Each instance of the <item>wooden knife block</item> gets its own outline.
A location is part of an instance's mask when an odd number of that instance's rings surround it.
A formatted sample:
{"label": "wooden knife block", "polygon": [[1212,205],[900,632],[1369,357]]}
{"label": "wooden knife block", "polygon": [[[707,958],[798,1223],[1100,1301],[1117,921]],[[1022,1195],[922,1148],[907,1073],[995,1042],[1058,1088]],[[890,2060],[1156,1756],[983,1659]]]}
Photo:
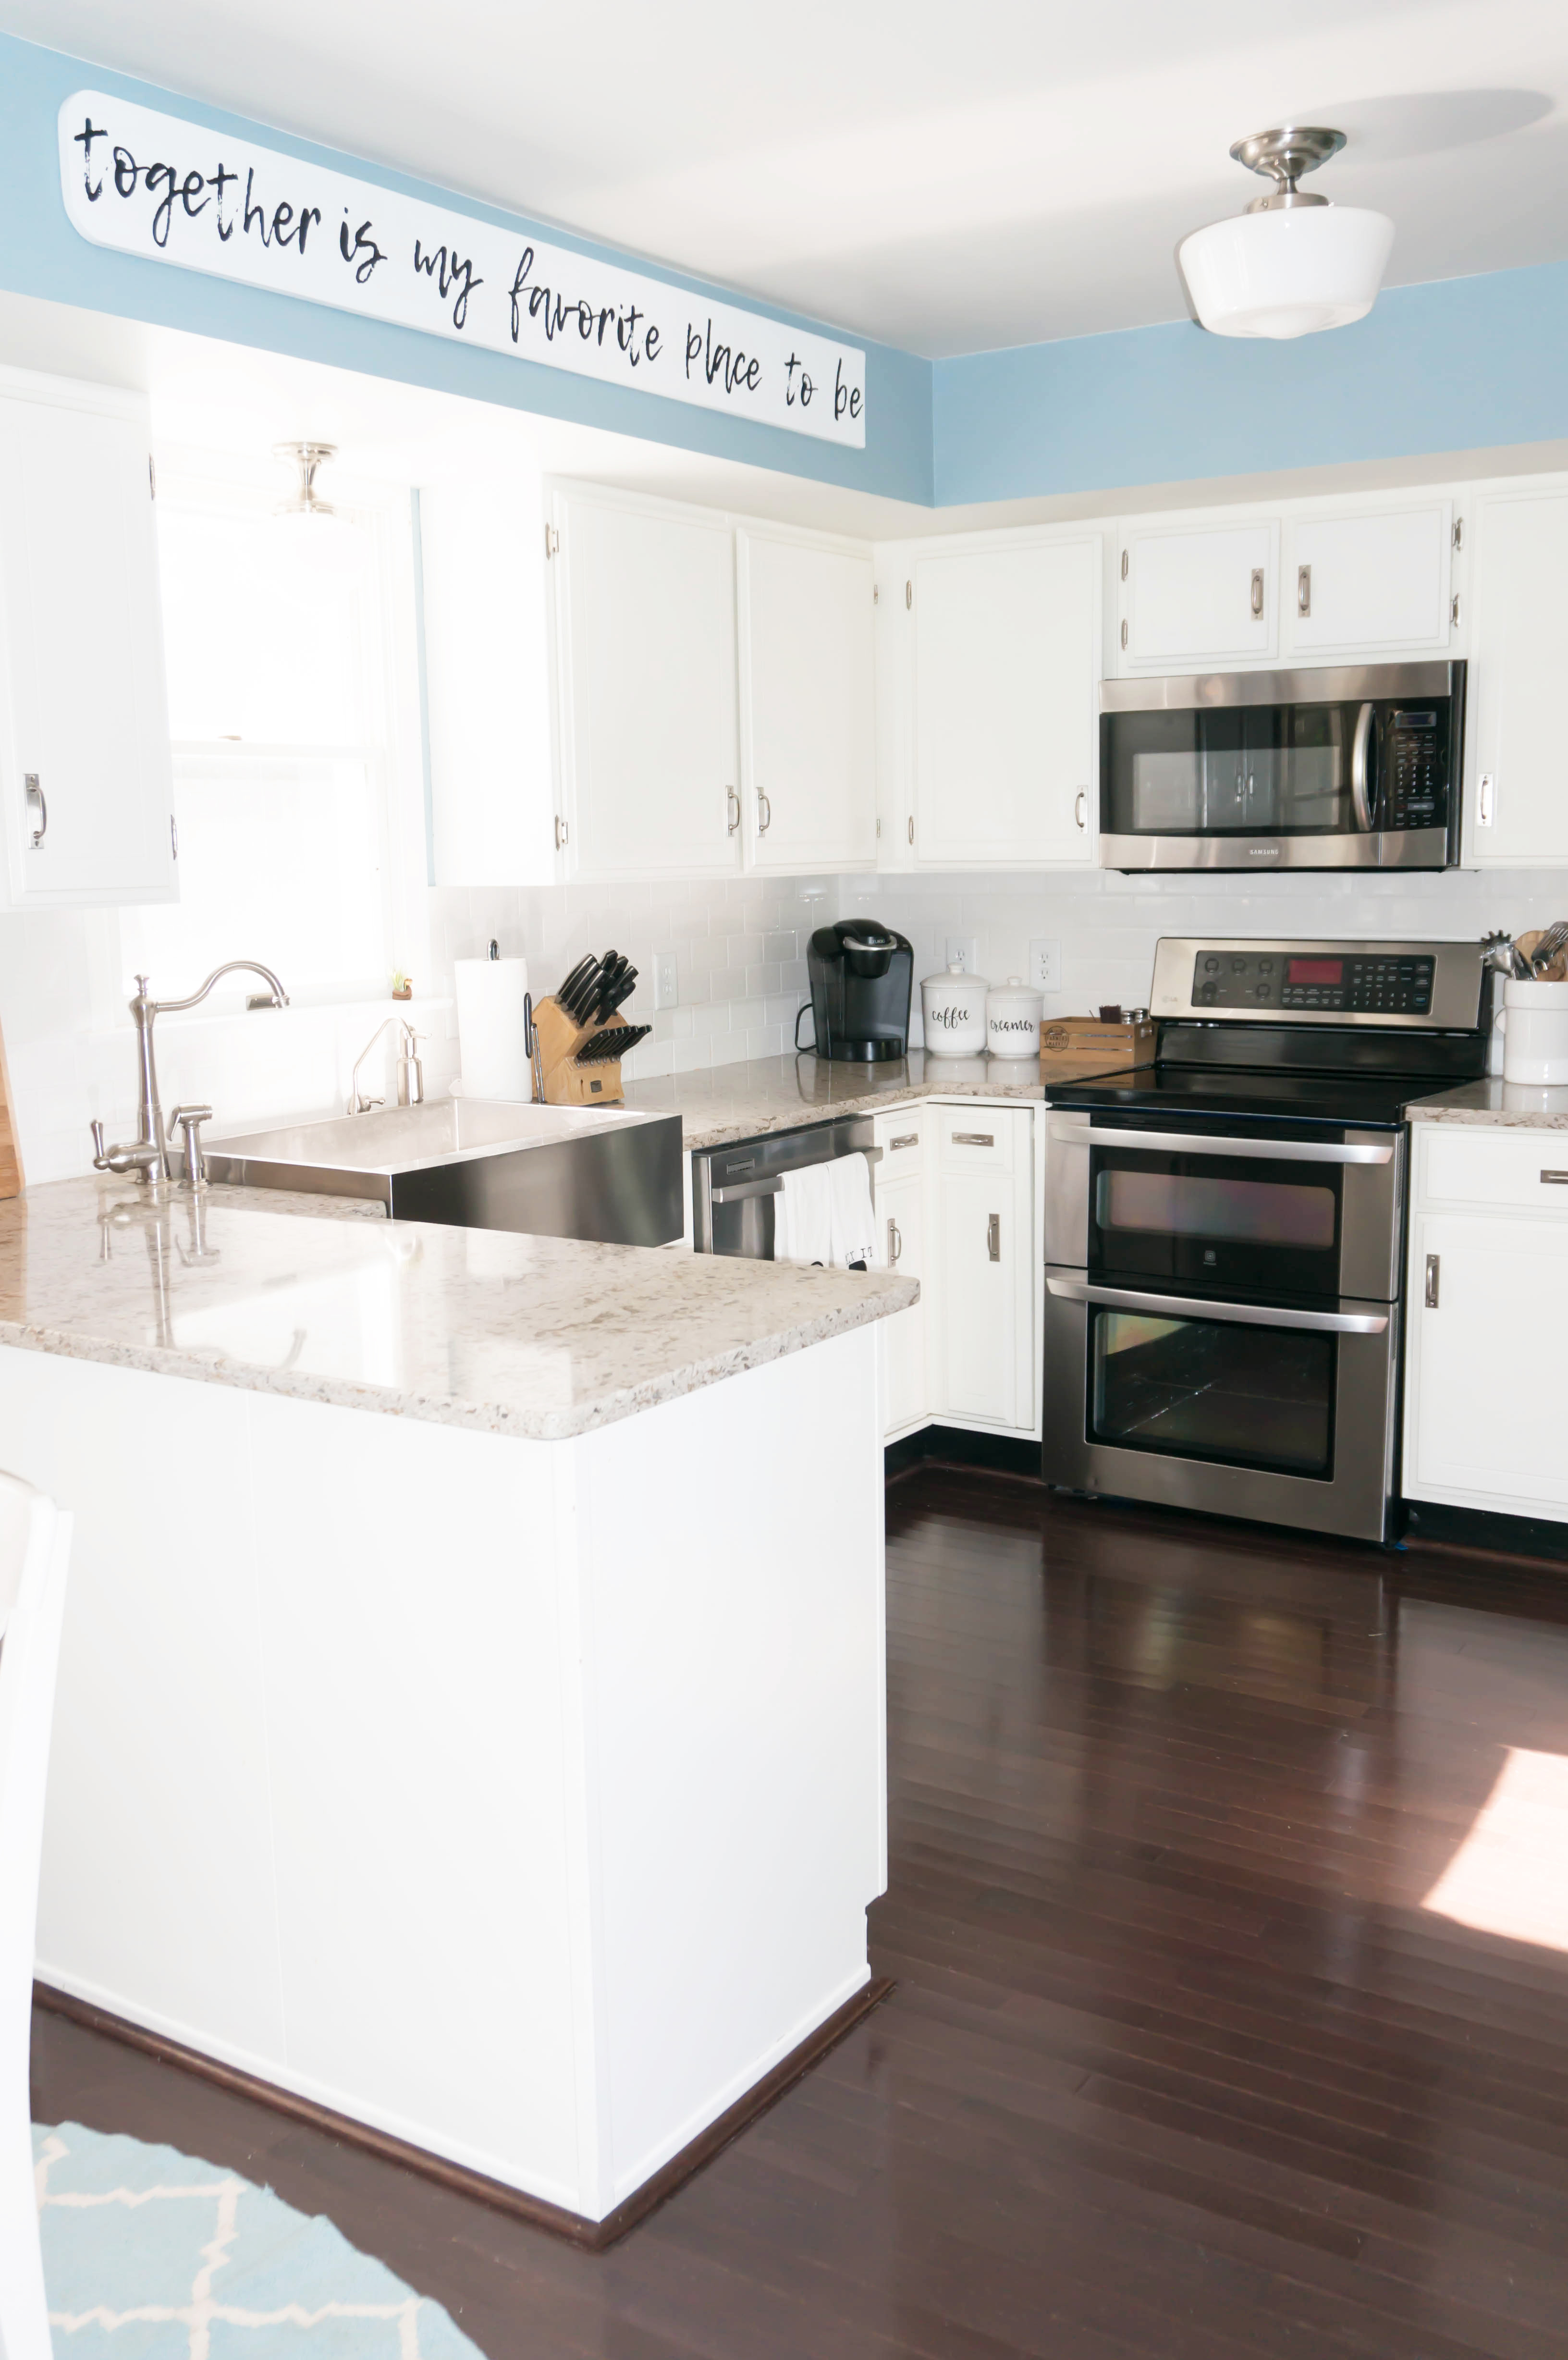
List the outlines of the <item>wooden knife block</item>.
{"label": "wooden knife block", "polygon": [[561,1008],[553,996],[542,1000],[533,1011],[540,1060],[542,1098],[549,1104],[566,1106],[600,1106],[625,1102],[619,1059],[608,1058],[581,1066],[574,1062],[579,1048],[605,1030],[627,1029],[626,1019],[617,1011],[603,1022],[579,1026]]}

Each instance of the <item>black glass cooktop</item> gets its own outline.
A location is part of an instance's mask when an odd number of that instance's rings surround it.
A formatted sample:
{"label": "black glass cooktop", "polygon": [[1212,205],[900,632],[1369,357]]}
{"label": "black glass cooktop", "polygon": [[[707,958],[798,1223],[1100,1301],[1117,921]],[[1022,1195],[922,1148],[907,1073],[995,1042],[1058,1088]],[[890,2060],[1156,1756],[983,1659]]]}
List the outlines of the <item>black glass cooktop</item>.
{"label": "black glass cooktop", "polygon": [[1124,1076],[1093,1081],[1047,1082],[1045,1096],[1047,1105],[1097,1112],[1153,1113],[1336,1123],[1366,1127],[1400,1127],[1406,1105],[1454,1087],[1454,1076],[1301,1073],[1239,1067],[1207,1070],[1181,1065],[1134,1068]]}

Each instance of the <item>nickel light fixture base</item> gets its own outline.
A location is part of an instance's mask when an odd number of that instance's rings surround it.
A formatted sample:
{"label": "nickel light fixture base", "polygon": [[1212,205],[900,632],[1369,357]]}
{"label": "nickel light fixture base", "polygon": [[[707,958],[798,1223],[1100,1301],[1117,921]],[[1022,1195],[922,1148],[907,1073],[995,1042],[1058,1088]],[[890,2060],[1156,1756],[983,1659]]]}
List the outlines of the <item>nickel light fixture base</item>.
{"label": "nickel light fixture base", "polygon": [[318,497],[314,486],[318,468],[336,456],[336,446],[314,442],[276,443],[273,456],[291,463],[298,470],[299,479],[292,497],[281,504],[277,512],[278,516],[331,519],[337,513],[331,504]]}
{"label": "nickel light fixture base", "polygon": [[1179,262],[1202,325],[1214,334],[1283,340],[1353,322],[1372,310],[1392,244],[1393,224],[1386,216],[1367,210],[1339,206],[1314,191],[1301,191],[1298,180],[1345,148],[1345,134],[1324,126],[1290,126],[1249,135],[1229,149],[1233,159],[1272,180],[1274,186],[1240,214],[1193,232],[1179,247]]}

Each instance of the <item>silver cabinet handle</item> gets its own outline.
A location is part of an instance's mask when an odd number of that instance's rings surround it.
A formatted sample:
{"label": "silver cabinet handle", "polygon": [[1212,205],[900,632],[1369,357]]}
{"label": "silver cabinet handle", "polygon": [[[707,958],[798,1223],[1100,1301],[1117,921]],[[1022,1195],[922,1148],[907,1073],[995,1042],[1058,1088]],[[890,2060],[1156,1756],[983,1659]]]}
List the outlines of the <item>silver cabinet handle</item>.
{"label": "silver cabinet handle", "polygon": [[39,819],[32,833],[31,848],[36,849],[43,848],[49,823],[47,802],[38,773],[26,773],[25,778],[25,799],[29,815],[36,810]]}
{"label": "silver cabinet handle", "polygon": [[901,1135],[891,1139],[887,1142],[889,1152],[897,1152],[919,1146],[919,1133]]}
{"label": "silver cabinet handle", "polygon": [[1568,1185],[1568,1170],[1550,1169],[1541,1169],[1540,1175],[1541,1182],[1545,1185]]}
{"label": "silver cabinet handle", "polygon": [[1440,1271],[1441,1256],[1432,1252],[1425,1257],[1424,1287],[1424,1307],[1436,1309],[1440,1306]]}
{"label": "silver cabinet handle", "polygon": [[915,825],[912,814],[908,819],[907,825],[908,842],[912,847],[915,838]]}
{"label": "silver cabinet handle", "polygon": [[769,800],[759,787],[757,791],[758,830],[759,836],[767,833],[770,824],[771,814]]}
{"label": "silver cabinet handle", "polygon": [[1060,1298],[1179,1318],[1206,1318],[1230,1324],[1255,1325],[1343,1334],[1384,1334],[1389,1325],[1387,1314],[1348,1314],[1279,1308],[1231,1301],[1216,1301],[1118,1289],[1052,1275],[1047,1278],[1048,1292]]}
{"label": "silver cabinet handle", "polygon": [[1128,621],[1124,618],[1120,625],[1120,645],[1125,651],[1128,645]]}
{"label": "silver cabinet handle", "polygon": [[887,1223],[887,1258],[890,1265],[896,1264],[900,1258],[902,1248],[901,1233],[894,1217],[888,1217]]}
{"label": "silver cabinet handle", "polygon": [[1087,790],[1081,788],[1076,792],[1074,799],[1074,823],[1080,831],[1086,831]]}
{"label": "silver cabinet handle", "polygon": [[1257,568],[1251,572],[1250,609],[1253,618],[1261,618],[1264,613],[1265,593],[1265,575],[1263,568]]}
{"label": "silver cabinet handle", "polygon": [[987,1133],[953,1131],[950,1135],[951,1144],[992,1147],[995,1143],[995,1134]]}
{"label": "silver cabinet handle", "polygon": [[1375,716],[1375,705],[1369,702],[1361,704],[1355,732],[1352,754],[1351,777],[1353,803],[1357,827],[1364,833],[1370,832],[1373,825],[1369,796],[1367,754]]}
{"label": "silver cabinet handle", "polygon": [[1486,773],[1479,778],[1477,825],[1490,829],[1495,824],[1495,774]]}
{"label": "silver cabinet handle", "polygon": [[1298,616],[1301,617],[1310,617],[1312,609],[1312,566],[1308,563],[1298,566],[1297,606]]}
{"label": "silver cabinet handle", "polygon": [[1125,1130],[1106,1126],[1069,1122],[1058,1117],[1051,1120],[1050,1140],[1072,1145],[1115,1145],[1174,1153],[1343,1164],[1387,1164],[1394,1158],[1393,1145],[1345,1145],[1312,1142],[1217,1138],[1169,1131]]}
{"label": "silver cabinet handle", "polygon": [[987,1218],[987,1249],[989,1261],[998,1263],[1001,1258],[1000,1237],[1000,1216],[993,1212]]}
{"label": "silver cabinet handle", "polygon": [[726,786],[727,833],[732,836],[739,829],[741,814],[740,800],[736,790],[732,786]]}
{"label": "silver cabinet handle", "polygon": [[554,817],[554,840],[555,847],[558,851],[566,847],[569,836],[569,825],[564,818],[558,814]]}

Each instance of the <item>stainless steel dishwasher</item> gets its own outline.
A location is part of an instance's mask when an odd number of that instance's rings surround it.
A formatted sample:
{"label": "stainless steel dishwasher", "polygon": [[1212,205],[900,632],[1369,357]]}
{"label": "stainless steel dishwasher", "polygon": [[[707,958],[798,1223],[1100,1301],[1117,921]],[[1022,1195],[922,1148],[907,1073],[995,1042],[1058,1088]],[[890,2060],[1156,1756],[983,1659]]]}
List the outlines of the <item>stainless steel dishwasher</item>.
{"label": "stainless steel dishwasher", "polygon": [[774,1259],[775,1204],[787,1173],[859,1153],[872,1165],[880,1160],[870,1117],[858,1115],[778,1132],[692,1153],[693,1244],[696,1251],[759,1259]]}

